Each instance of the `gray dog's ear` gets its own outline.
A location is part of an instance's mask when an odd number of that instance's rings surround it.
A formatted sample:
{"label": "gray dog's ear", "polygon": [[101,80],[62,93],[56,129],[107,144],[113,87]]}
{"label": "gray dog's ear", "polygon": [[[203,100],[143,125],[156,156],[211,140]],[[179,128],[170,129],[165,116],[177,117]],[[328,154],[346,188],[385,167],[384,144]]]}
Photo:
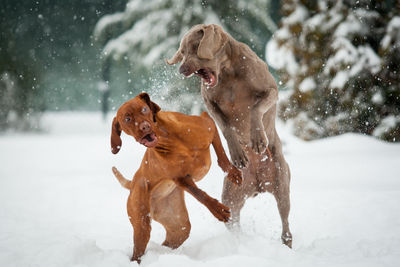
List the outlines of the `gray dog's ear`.
{"label": "gray dog's ear", "polygon": [[115,116],[112,123],[111,138],[111,150],[113,154],[114,154],[118,153],[122,145],[122,141],[120,137],[121,133],[121,130],[120,125],[116,117]]}
{"label": "gray dog's ear", "polygon": [[177,64],[177,63],[182,61],[183,57],[181,52],[181,48],[180,46],[178,50],[175,54],[171,59],[166,59],[166,63],[170,65],[172,65]]}
{"label": "gray dog's ear", "polygon": [[213,59],[215,55],[220,49],[224,47],[228,40],[228,36],[219,25],[211,24],[204,26],[203,31],[204,32],[203,37],[200,42],[197,53],[198,57],[204,59],[209,59],[209,60]]}

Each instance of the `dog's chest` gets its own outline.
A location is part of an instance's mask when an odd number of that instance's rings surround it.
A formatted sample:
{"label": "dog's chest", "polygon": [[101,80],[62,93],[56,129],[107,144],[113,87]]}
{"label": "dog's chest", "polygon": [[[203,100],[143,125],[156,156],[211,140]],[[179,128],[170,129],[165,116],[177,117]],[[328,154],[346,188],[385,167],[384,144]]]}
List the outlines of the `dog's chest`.
{"label": "dog's chest", "polygon": [[211,163],[209,145],[205,148],[187,144],[187,143],[181,141],[174,144],[174,149],[171,149],[169,153],[158,153],[154,160],[149,161],[149,167],[154,175],[163,179],[171,179],[184,176],[189,175],[196,181],[204,177],[210,169]]}
{"label": "dog's chest", "polygon": [[184,173],[186,175],[190,175],[195,181],[199,180],[205,176],[209,170],[211,164],[210,153],[209,149],[196,149],[191,148],[186,150],[186,152],[178,156],[177,157],[175,162],[177,170]]}
{"label": "dog's chest", "polygon": [[251,97],[248,90],[241,88],[239,88],[238,84],[233,83],[228,86],[217,86],[213,88],[202,88],[203,92],[203,96],[211,102],[218,109],[224,114],[227,119],[230,119],[231,117],[243,119],[249,113],[247,112],[250,107],[247,100]]}

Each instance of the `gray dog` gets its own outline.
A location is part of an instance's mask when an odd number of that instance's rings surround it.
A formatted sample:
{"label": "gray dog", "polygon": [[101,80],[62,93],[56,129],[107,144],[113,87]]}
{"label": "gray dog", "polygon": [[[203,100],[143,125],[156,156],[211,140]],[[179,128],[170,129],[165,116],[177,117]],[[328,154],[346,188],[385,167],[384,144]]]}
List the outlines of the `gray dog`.
{"label": "gray dog", "polygon": [[194,74],[202,78],[201,92],[206,106],[221,129],[227,141],[232,161],[235,166],[242,168],[244,181],[242,186],[235,185],[230,180],[225,178],[222,198],[222,202],[231,208],[232,220],[226,225],[231,228],[239,227],[240,212],[247,198],[255,196],[259,193],[267,191],[275,195],[282,222],[282,242],[291,248],[292,244],[292,236],[289,229],[288,217],[290,208],[290,199],[289,195],[290,175],[289,167],[283,156],[281,142],[275,129],[276,103],[278,99],[278,93],[277,86],[265,63],[246,45],[235,40],[218,25],[211,24],[209,25],[196,25],[185,34],[176,53],[167,63],[171,65],[182,61],[179,72],[186,76]]}

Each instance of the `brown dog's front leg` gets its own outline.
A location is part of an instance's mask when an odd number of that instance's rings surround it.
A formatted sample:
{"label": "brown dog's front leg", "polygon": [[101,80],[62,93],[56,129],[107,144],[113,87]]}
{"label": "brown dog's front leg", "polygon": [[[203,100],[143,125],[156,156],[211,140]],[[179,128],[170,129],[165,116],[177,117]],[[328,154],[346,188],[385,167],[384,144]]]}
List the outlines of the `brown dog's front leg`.
{"label": "brown dog's front leg", "polygon": [[221,203],[217,200],[211,197],[203,191],[197,187],[192,178],[188,174],[186,177],[182,177],[174,179],[174,182],[180,187],[189,193],[197,199],[201,203],[206,206],[215,217],[219,220],[223,222],[227,222],[230,218],[230,209]]}
{"label": "brown dog's front leg", "polygon": [[137,261],[139,264],[141,261],[141,256],[143,256],[150,238],[151,225],[150,212],[150,203],[147,186],[144,181],[138,181],[134,186],[129,196],[127,206],[128,214],[129,218],[134,230],[134,244],[133,255],[130,261]]}
{"label": "brown dog's front leg", "polygon": [[228,158],[222,145],[221,140],[217,129],[215,126],[215,132],[212,144],[216,153],[218,161],[218,164],[225,173],[228,173],[227,177],[234,183],[238,185],[242,184],[242,172],[232,165]]}

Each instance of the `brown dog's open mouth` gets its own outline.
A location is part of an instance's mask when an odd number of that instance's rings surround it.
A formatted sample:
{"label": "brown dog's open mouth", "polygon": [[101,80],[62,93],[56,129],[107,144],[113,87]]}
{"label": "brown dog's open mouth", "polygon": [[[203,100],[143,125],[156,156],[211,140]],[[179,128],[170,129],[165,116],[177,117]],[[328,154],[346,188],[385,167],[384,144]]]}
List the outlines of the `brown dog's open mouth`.
{"label": "brown dog's open mouth", "polygon": [[210,71],[206,69],[200,69],[196,71],[195,70],[194,74],[200,77],[204,80],[208,87],[213,87],[216,85],[217,81],[216,77],[214,73],[215,72]]}
{"label": "brown dog's open mouth", "polygon": [[155,133],[151,133],[147,134],[143,137],[140,139],[139,143],[147,147],[155,147],[157,145],[158,141],[157,137],[156,137]]}

